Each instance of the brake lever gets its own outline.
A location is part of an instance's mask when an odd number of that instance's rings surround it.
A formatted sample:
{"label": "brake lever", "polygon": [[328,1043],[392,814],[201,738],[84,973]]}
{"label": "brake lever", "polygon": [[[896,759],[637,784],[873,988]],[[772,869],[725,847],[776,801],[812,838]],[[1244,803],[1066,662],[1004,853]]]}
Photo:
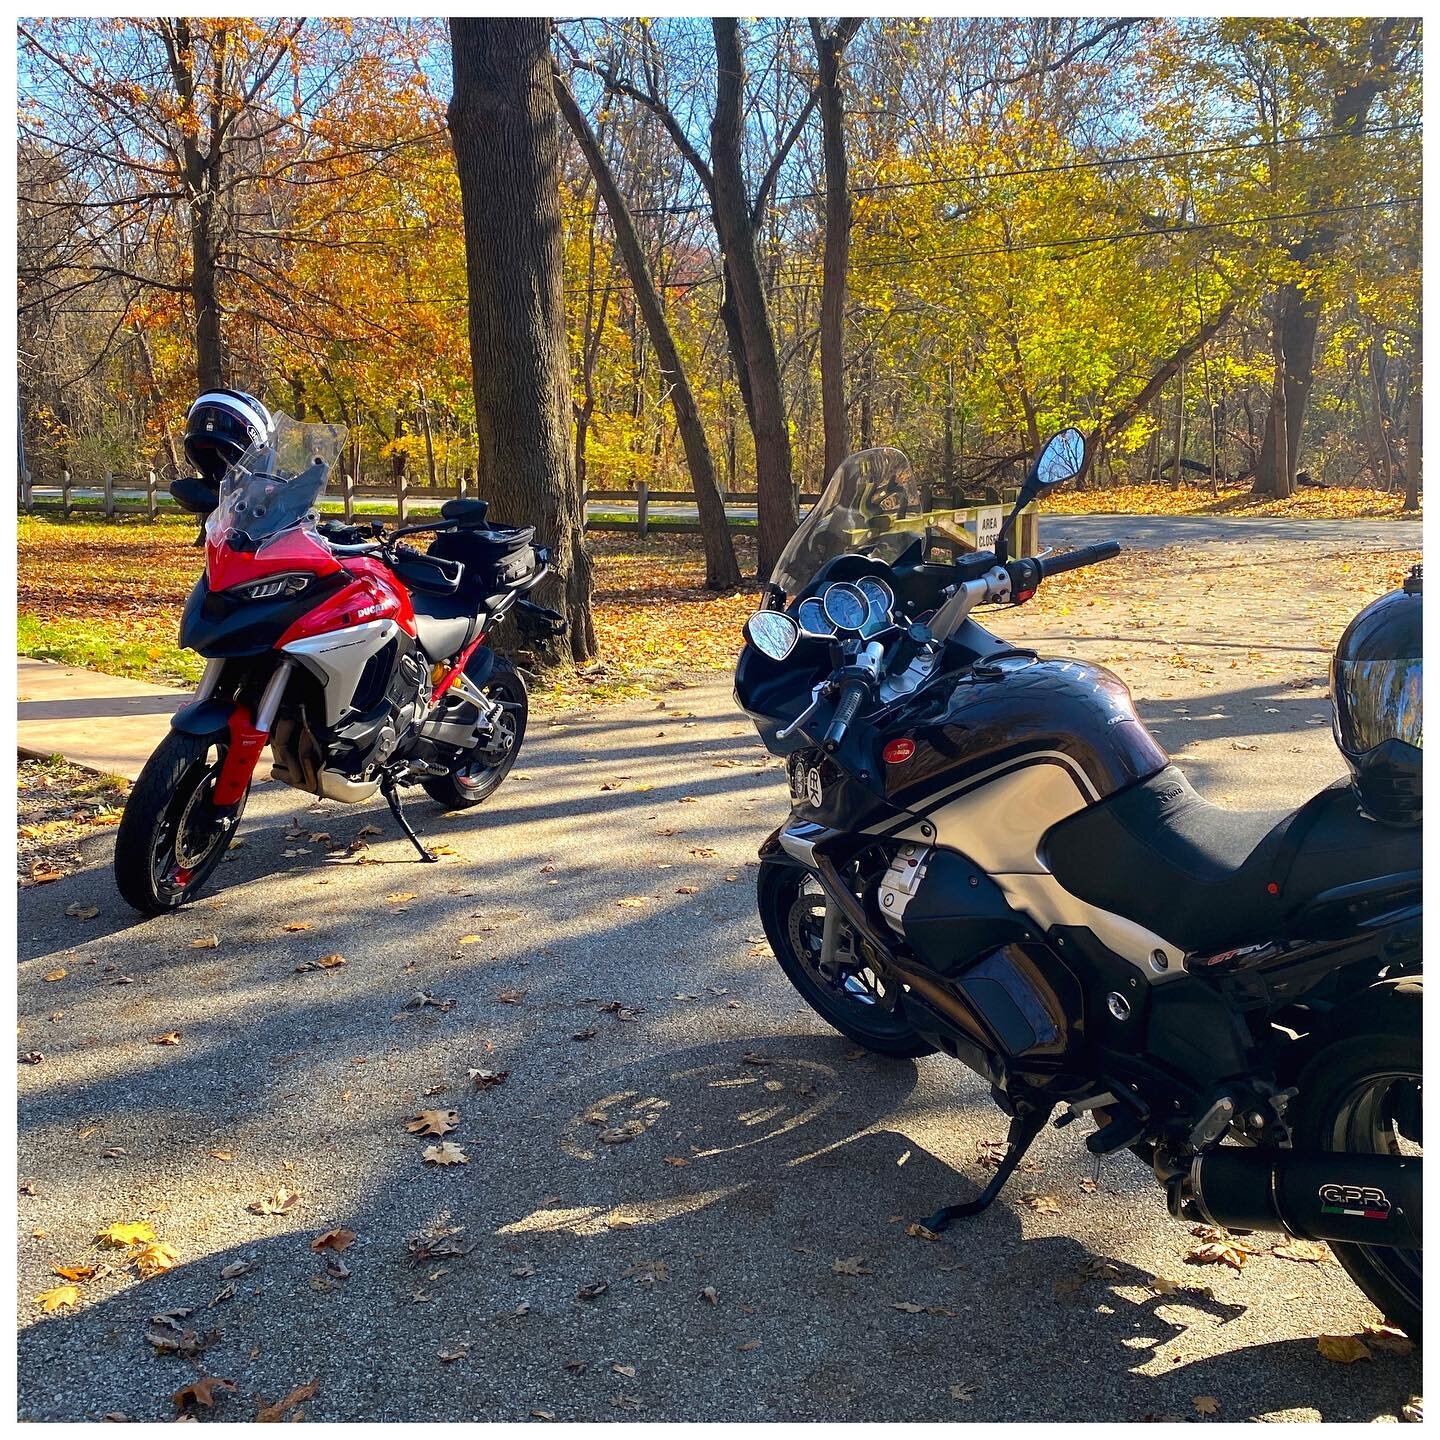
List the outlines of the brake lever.
{"label": "brake lever", "polygon": [[776,733],[776,739],[784,740],[801,729],[802,726],[819,707],[833,685],[828,681],[817,687],[810,705],[791,723]]}

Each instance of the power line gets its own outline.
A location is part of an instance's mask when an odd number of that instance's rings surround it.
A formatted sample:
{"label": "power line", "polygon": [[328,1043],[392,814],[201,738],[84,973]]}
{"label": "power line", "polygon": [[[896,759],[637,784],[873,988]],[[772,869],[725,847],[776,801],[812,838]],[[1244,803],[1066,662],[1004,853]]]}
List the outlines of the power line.
{"label": "power line", "polygon": [[[948,185],[975,184],[998,180],[1114,167],[1327,141],[1358,140],[1404,131],[1420,130],[1422,122],[1398,122],[1361,131],[1336,130],[1291,137],[1226,143],[1202,147],[1093,158],[997,171],[981,171],[968,175],[948,175],[910,181],[878,182],[850,187],[852,197],[878,193]],[[709,209],[704,203],[639,208],[631,211],[632,215],[643,216],[698,213]],[[775,201],[811,200],[824,198],[824,191],[805,191],[776,196]]]}

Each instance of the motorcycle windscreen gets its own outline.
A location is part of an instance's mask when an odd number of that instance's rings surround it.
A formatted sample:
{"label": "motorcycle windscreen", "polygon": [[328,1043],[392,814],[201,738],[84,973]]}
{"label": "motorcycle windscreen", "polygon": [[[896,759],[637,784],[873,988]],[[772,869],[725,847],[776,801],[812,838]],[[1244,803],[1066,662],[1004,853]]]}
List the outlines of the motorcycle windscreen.
{"label": "motorcycle windscreen", "polygon": [[804,590],[827,562],[843,554],[860,553],[893,564],[914,544],[919,543],[924,554],[936,542],[964,551],[975,547],[964,525],[968,507],[955,505],[917,478],[906,455],[897,449],[882,447],[862,451],[841,462],[820,498],[798,528],[778,560],[770,578],[772,583],[791,598]]}
{"label": "motorcycle windscreen", "polygon": [[271,435],[251,446],[227,471],[221,484],[219,504],[205,524],[209,544],[255,555],[293,531],[314,528],[316,506],[324,492],[330,469],[344,448],[347,432],[344,426],[299,422],[282,413],[276,415]]}

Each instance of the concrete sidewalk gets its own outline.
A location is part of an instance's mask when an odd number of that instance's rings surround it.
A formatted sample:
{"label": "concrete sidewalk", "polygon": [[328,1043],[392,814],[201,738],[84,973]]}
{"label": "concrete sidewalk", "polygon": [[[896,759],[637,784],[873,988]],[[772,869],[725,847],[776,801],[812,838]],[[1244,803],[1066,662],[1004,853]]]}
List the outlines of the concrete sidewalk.
{"label": "concrete sidewalk", "polygon": [[168,729],[170,716],[190,697],[190,692],[29,658],[19,658],[17,682],[17,743],[21,756],[44,758],[57,753],[78,764],[102,772],[134,780]]}

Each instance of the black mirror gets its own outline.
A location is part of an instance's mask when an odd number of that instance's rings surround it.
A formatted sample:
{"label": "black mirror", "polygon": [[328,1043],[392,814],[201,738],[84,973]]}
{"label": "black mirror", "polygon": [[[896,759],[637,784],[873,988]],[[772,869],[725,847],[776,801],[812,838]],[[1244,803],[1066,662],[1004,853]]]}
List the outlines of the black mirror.
{"label": "black mirror", "polygon": [[218,506],[218,492],[204,479],[192,476],[178,478],[170,484],[169,489],[171,495],[182,509],[196,515],[207,516]]}
{"label": "black mirror", "polygon": [[1074,478],[1081,473],[1084,466],[1086,445],[1084,437],[1078,429],[1070,427],[1052,437],[1042,449],[1032,469],[1030,479],[1033,484],[1042,488],[1048,488]]}

